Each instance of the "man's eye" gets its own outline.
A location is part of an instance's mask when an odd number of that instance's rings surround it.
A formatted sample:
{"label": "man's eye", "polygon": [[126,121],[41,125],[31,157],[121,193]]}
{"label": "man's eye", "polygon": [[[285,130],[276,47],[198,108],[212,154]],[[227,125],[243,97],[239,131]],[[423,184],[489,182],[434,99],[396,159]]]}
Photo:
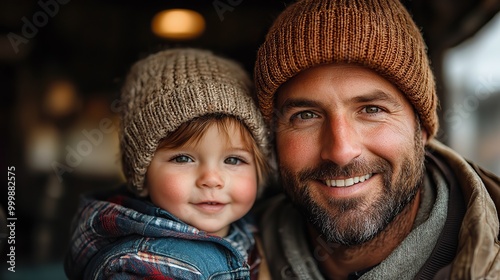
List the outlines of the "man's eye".
{"label": "man's eye", "polygon": [[226,159],[225,158],[224,163],[232,165],[237,165],[242,163],[243,161],[240,159],[236,157],[230,157]]}
{"label": "man's eye", "polygon": [[305,112],[300,112],[294,115],[295,118],[298,118],[303,120],[315,118],[317,115],[309,111],[303,111]]}
{"label": "man's eye", "polygon": [[177,156],[172,159],[172,161],[179,163],[185,163],[194,161],[189,157],[184,155],[183,155],[179,155],[181,156]]}
{"label": "man's eye", "polygon": [[381,113],[381,109],[379,107],[375,106],[366,106],[364,109],[365,112],[369,114]]}

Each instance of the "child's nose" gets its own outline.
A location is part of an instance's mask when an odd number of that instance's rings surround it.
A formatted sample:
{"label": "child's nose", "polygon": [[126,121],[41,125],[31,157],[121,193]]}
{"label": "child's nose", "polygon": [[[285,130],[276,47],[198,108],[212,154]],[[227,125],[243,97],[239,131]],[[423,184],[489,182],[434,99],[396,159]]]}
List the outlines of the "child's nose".
{"label": "child's nose", "polygon": [[222,177],[221,172],[215,167],[206,167],[201,170],[201,174],[199,176],[197,180],[197,186],[200,187],[209,187],[222,188],[224,185],[224,181]]}

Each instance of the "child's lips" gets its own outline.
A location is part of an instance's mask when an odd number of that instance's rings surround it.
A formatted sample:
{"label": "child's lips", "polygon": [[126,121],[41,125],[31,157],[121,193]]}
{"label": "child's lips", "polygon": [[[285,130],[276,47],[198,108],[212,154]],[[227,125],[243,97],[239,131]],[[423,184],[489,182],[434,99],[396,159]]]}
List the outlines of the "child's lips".
{"label": "child's lips", "polygon": [[197,208],[205,212],[211,213],[215,213],[221,211],[226,205],[226,203],[223,203],[215,201],[202,201],[204,202],[194,203],[194,204]]}

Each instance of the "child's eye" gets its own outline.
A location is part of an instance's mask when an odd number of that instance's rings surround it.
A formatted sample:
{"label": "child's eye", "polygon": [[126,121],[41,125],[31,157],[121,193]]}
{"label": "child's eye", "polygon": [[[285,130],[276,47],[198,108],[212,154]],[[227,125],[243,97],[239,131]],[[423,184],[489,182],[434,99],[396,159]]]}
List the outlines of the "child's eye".
{"label": "child's eye", "polygon": [[232,165],[237,165],[245,162],[241,159],[236,157],[228,157],[228,158],[224,160],[224,163]]}
{"label": "child's eye", "polygon": [[189,157],[185,155],[178,155],[180,156],[176,156],[170,160],[173,161],[177,163],[182,163],[193,162],[193,160]]}

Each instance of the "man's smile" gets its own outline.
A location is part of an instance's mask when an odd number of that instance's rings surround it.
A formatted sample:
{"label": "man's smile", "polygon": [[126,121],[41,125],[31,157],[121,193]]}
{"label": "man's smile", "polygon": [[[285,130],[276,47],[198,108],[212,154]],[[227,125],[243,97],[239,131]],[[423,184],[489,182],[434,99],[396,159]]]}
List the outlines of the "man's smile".
{"label": "man's smile", "polygon": [[368,174],[367,174],[344,179],[328,179],[324,181],[324,185],[325,184],[330,187],[348,187],[358,183],[363,182],[368,179],[372,177],[372,173]]}

